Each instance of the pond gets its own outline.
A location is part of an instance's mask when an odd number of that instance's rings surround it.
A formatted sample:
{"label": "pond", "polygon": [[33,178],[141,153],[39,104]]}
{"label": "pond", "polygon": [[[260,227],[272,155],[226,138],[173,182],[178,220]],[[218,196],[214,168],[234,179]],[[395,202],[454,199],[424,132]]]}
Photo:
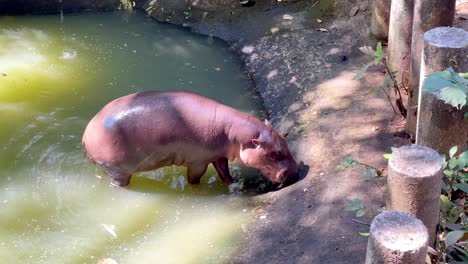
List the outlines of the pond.
{"label": "pond", "polygon": [[[68,15],[9,17],[0,17],[0,255],[3,263],[96,263],[99,259],[111,258],[120,263],[218,263],[228,260],[236,251],[242,240],[242,227],[248,223],[249,199],[237,192],[232,192],[221,182],[212,168],[205,174],[200,185],[194,186],[185,183],[185,168],[169,167],[133,177],[128,189],[111,187],[108,176],[85,159],[81,147],[81,137],[87,123],[107,102],[124,95],[143,90],[188,90],[212,97],[237,109],[257,115],[261,114],[261,103],[252,91],[252,85],[242,71],[240,61],[222,42],[210,37],[195,35],[183,29],[155,22],[139,12],[110,12]],[[230,166],[233,174],[252,175],[256,173],[235,164]]]}

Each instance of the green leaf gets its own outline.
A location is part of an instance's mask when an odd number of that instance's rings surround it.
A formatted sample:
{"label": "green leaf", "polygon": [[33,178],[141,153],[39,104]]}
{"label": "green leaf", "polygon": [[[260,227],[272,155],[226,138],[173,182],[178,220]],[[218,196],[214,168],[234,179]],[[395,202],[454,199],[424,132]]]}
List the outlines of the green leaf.
{"label": "green leaf", "polygon": [[464,194],[468,194],[468,184],[466,183],[459,183],[455,185],[457,186],[456,187],[464,192],[466,193]]}
{"label": "green leaf", "polygon": [[445,170],[444,169],[443,174],[449,177],[453,175],[455,173],[451,170]]}
{"label": "green leaf", "polygon": [[455,158],[451,158],[449,161],[449,167],[450,169],[454,169],[457,165],[458,161],[457,163],[457,158],[453,157]]}
{"label": "green leaf", "polygon": [[456,244],[457,241],[462,238],[465,232],[460,230],[455,230],[457,231],[452,231],[447,234],[445,238],[445,243],[446,247],[448,247],[452,245]]}
{"label": "green leaf", "polygon": [[356,198],[355,200],[354,198],[354,204],[360,208],[363,208],[363,204],[362,200]]}
{"label": "green leaf", "polygon": [[366,94],[371,95],[378,94],[382,89],[381,87],[377,87],[375,88],[374,88]]}
{"label": "green leaf", "polygon": [[444,182],[442,182],[441,186],[442,190],[446,191],[447,193],[450,189],[450,186]]}
{"label": "green leaf", "polygon": [[445,161],[446,159],[446,154],[442,154],[440,155],[441,159]]}
{"label": "green leaf", "polygon": [[443,88],[448,87],[453,85],[453,83],[449,81],[451,74],[447,71],[443,71],[441,72],[436,72],[429,75],[424,79],[422,88],[424,92],[435,93],[439,91]]}
{"label": "green leaf", "polygon": [[370,62],[364,65],[356,74],[352,79],[353,80],[357,80],[361,78],[363,74],[367,71],[369,67],[373,65],[373,61],[371,62]]}
{"label": "green leaf", "polygon": [[375,65],[376,65],[382,61],[383,57],[384,56],[380,56],[376,57],[372,63]]}
{"label": "green leaf", "polygon": [[361,209],[356,212],[356,217],[361,217],[365,215],[366,211],[367,210]]}
{"label": "green leaf", "polygon": [[459,172],[458,175],[460,180],[464,182],[468,182],[468,173]]}
{"label": "green leaf", "polygon": [[459,255],[459,257],[463,258],[460,260],[464,261],[461,263],[467,263],[468,261],[468,251],[461,247],[456,245],[453,245],[453,249],[454,248],[463,255]]}
{"label": "green leaf", "polygon": [[467,162],[463,159],[459,157],[457,160],[457,165],[459,169],[463,169],[466,165],[467,167],[466,163]]}
{"label": "green leaf", "polygon": [[[452,207],[450,209],[450,213],[453,217],[454,215],[454,219],[453,219],[455,222],[458,218],[460,211],[460,209],[452,203],[451,202]],[[450,221],[452,222],[454,221]]]}
{"label": "green leaf", "polygon": [[344,201],[350,205],[343,210],[346,211],[353,211],[363,209],[363,205],[362,200],[358,199],[350,200],[348,199]]}
{"label": "green leaf", "polygon": [[367,232],[359,232],[359,235],[366,237],[370,236],[369,235],[369,233]]}
{"label": "green leaf", "polygon": [[459,230],[464,229],[462,228],[464,227],[459,224],[454,224],[448,223],[445,225],[448,229],[453,230]]}
{"label": "green leaf", "polygon": [[336,171],[338,171],[346,168],[350,166],[355,162],[352,157],[353,156],[347,156],[342,163],[338,164],[335,168]]}
{"label": "green leaf", "polygon": [[350,165],[352,164],[354,160],[353,160],[352,156],[347,156],[347,158],[346,156],[344,160],[345,162],[346,163]]}
{"label": "green leaf", "polygon": [[360,203],[361,204],[359,199],[349,200],[348,198],[346,201],[345,199],[346,203],[350,204],[350,205],[355,207],[359,207]]}
{"label": "green leaf", "polygon": [[378,57],[382,57],[383,53],[382,48],[382,43],[380,42],[378,42],[376,48],[375,56]]}
{"label": "green leaf", "polygon": [[458,156],[458,167],[461,169],[468,166],[468,150],[466,151],[465,151]]}
{"label": "green leaf", "polygon": [[451,207],[451,203],[448,197],[444,195],[441,195],[440,198],[440,203],[441,201],[440,207],[441,205],[441,209],[443,212],[447,212],[449,211]]}
{"label": "green leaf", "polygon": [[468,78],[468,72],[464,72],[466,73],[458,73],[459,76],[463,78]]}
{"label": "green leaf", "polygon": [[343,210],[346,211],[355,211],[360,209],[352,206],[348,206],[350,207],[347,207]]}
{"label": "green leaf", "polygon": [[449,150],[449,155],[451,159],[457,151],[458,150],[458,146],[454,146]]}
{"label": "green leaf", "polygon": [[436,96],[441,100],[442,100],[447,104],[451,105],[456,108],[459,109],[466,105],[467,99],[467,95],[465,91],[458,88],[458,87],[454,86],[450,86],[441,89],[439,94]]}
{"label": "green leaf", "polygon": [[440,99],[453,106],[459,108],[463,107],[466,103],[468,95],[468,80],[463,78],[464,74],[460,75],[455,72],[452,68],[449,68],[444,71],[433,73],[426,77],[423,83],[423,91],[431,93],[435,95]]}
{"label": "green leaf", "polygon": [[385,154],[382,156],[386,159],[390,159],[391,158],[391,154],[387,154],[389,153]]}
{"label": "green leaf", "polygon": [[399,149],[395,147],[391,147],[392,152],[394,152],[398,150]]}

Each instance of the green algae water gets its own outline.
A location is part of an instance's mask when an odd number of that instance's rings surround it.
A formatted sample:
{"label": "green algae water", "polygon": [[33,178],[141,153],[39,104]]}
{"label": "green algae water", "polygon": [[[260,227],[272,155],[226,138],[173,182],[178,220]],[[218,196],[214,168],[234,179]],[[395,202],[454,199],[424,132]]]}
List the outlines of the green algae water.
{"label": "green algae water", "polygon": [[[111,258],[120,263],[218,263],[227,261],[236,251],[242,238],[242,226],[248,222],[246,198],[233,193],[221,182],[212,168],[205,174],[200,185],[193,186],[186,184],[184,168],[168,167],[134,176],[128,188],[114,188],[109,185],[109,177],[85,159],[81,147],[81,136],[88,121],[108,102],[123,95],[144,90],[188,90],[212,97],[224,103],[246,112],[259,113],[259,104],[240,68],[238,59],[220,42],[210,37],[194,35],[182,29],[154,22],[140,13],[112,12],[60,16],[0,17],[0,257],[2,263],[97,263],[100,259]],[[232,174],[246,174],[246,170],[239,166],[232,166]]]}

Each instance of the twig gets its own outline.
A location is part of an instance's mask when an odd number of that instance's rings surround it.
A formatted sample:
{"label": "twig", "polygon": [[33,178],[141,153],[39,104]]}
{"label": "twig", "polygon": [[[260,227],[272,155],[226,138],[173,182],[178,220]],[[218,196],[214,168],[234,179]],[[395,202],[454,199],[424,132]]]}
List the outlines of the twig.
{"label": "twig", "polygon": [[313,7],[319,3],[321,1],[319,0],[317,2],[312,5],[312,7]]}
{"label": "twig", "polygon": [[365,163],[355,160],[354,161],[364,166],[379,172],[381,172],[383,171],[375,167]]}
{"label": "twig", "polygon": [[[403,99],[397,82],[396,81],[395,76],[394,78],[393,74],[388,67],[385,57],[384,59],[383,57],[382,62],[384,65],[387,72],[392,80],[393,83],[393,87],[395,91],[395,93],[398,93],[398,96],[401,103],[401,105],[399,108],[401,114],[405,117],[406,117],[407,109],[402,105]],[[389,94],[386,93],[388,92],[385,92],[389,100],[390,100]],[[394,108],[392,103],[392,107],[395,113],[396,113]],[[397,101],[397,105],[398,107],[398,103]]]}
{"label": "twig", "polygon": [[363,224],[369,226],[371,225],[367,223],[356,219],[351,219],[354,221],[358,223]]}
{"label": "twig", "polygon": [[387,97],[388,100],[396,116],[397,114],[398,116],[398,114],[395,109],[391,100],[390,96],[385,89],[385,87],[382,88],[382,89]]}

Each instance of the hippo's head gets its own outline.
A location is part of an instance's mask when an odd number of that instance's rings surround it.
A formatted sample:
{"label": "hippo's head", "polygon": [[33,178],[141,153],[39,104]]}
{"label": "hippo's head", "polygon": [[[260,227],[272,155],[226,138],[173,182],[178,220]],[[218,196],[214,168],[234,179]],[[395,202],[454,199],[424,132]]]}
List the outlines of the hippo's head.
{"label": "hippo's head", "polygon": [[241,145],[240,153],[239,157],[244,164],[250,167],[255,168],[261,171],[263,175],[267,177],[271,181],[277,183],[283,183],[288,184],[294,182],[298,177],[298,166],[294,158],[291,154],[288,147],[286,139],[278,134],[274,129],[267,125],[268,129],[262,130],[258,138],[251,139],[251,142]]}

